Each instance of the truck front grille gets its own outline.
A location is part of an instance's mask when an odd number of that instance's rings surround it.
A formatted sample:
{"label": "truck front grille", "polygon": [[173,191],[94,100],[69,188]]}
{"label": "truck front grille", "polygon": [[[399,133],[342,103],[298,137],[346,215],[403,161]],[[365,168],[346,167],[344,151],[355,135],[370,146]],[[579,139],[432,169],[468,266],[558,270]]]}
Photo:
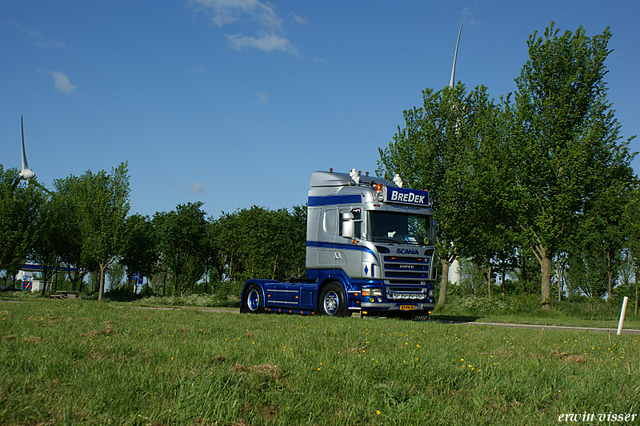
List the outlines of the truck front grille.
{"label": "truck front grille", "polygon": [[423,257],[389,256],[385,256],[383,265],[385,277],[390,284],[420,284],[429,279],[429,257]]}

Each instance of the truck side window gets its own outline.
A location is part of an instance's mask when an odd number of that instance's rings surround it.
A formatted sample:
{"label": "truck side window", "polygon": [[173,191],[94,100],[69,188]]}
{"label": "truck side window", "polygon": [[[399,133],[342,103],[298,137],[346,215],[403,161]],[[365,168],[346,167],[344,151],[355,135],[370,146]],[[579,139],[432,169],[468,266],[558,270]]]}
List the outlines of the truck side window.
{"label": "truck side window", "polygon": [[[348,210],[353,215],[353,219],[355,227],[355,234],[356,238],[362,238],[362,232],[361,234],[362,226],[362,208],[353,208]],[[342,221],[343,223],[342,215],[339,215],[339,219],[340,221],[338,229],[339,229],[340,235],[342,235]]]}
{"label": "truck side window", "polygon": [[323,227],[324,231],[331,234],[336,235],[338,234],[338,227],[337,229],[338,221],[338,209],[328,209],[324,211],[323,223]]}

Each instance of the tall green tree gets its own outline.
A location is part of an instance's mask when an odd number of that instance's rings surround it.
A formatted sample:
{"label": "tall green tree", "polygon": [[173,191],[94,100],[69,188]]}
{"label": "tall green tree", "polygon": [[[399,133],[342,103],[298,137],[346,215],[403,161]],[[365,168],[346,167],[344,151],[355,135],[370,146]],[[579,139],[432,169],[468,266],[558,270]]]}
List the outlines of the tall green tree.
{"label": "tall green tree", "polygon": [[216,252],[216,261],[218,270],[222,271],[221,276],[222,280],[229,281],[241,281],[244,276],[244,251],[241,249],[242,245],[238,237],[242,235],[243,230],[237,213],[224,213],[217,219],[212,221],[209,226],[209,233],[210,243]]}
{"label": "tall green tree", "polygon": [[52,202],[57,216],[56,223],[58,227],[56,235],[57,252],[65,269],[73,291],[82,291],[83,279],[94,267],[91,260],[83,256],[83,245],[79,211],[81,206],[76,203],[76,196],[77,178],[73,177],[58,179],[54,181],[55,192],[52,193]]}
{"label": "tall green tree", "polygon": [[[601,188],[585,204],[585,213],[577,233],[578,243],[578,248],[582,253],[584,261],[588,262],[601,273],[602,290],[598,292],[597,297],[606,297],[607,301],[611,298],[623,259],[623,249],[628,246],[629,230],[629,225],[625,219],[624,215],[632,193],[633,173],[630,167],[626,168],[610,168],[611,175],[599,182]],[[594,282],[591,287],[596,287]]]}
{"label": "tall green tree", "polygon": [[119,261],[126,267],[129,280],[131,280],[133,273],[136,272],[145,277],[151,277],[155,271],[159,260],[159,254],[155,237],[156,235],[152,220],[147,216],[143,216],[139,214],[134,214],[126,218],[127,233],[127,239],[123,253],[123,258]]}
{"label": "tall green tree", "polygon": [[307,221],[307,205],[295,205],[289,214],[285,230],[287,237],[287,241],[284,250],[284,256],[288,263],[286,268],[287,272],[283,272],[283,276],[289,276],[302,277],[306,272],[306,243]]}
{"label": "tall green tree", "polygon": [[495,114],[495,107],[482,86],[469,93],[465,89],[464,85],[460,84],[453,89],[446,88],[437,92],[431,89],[423,90],[423,107],[404,111],[405,127],[400,129],[386,149],[380,149],[379,174],[393,175],[398,172],[408,188],[429,190],[435,213],[434,218],[437,222],[436,235],[436,245],[442,271],[438,305],[445,305],[449,266],[477,236],[471,234],[474,226],[482,223],[474,196],[484,189],[475,180],[478,176],[474,171],[474,156],[479,146],[493,136],[486,132],[492,129],[490,122]]}
{"label": "tall green tree", "polygon": [[608,28],[601,34],[588,38],[582,26],[574,33],[566,30],[561,36],[552,23],[539,38],[536,32],[527,39],[529,58],[516,81],[515,104],[507,103],[506,108],[511,124],[504,160],[511,171],[509,181],[508,210],[520,229],[523,240],[537,258],[541,269],[541,300],[544,308],[550,302],[550,282],[553,257],[568,246],[568,239],[584,215],[587,200],[594,198],[600,181],[608,176],[610,168],[628,167],[631,159],[626,142],[620,142],[619,125],[606,98],[605,61],[610,52],[608,45],[611,35]]}
{"label": "tall green tree", "polygon": [[635,307],[634,312],[636,317],[638,315],[639,303],[639,293],[638,285],[640,281],[640,184],[637,180],[631,191],[628,204],[627,202],[623,216],[623,220],[629,236],[627,243],[627,247],[634,266],[635,277],[634,282]]}
{"label": "tall green tree", "polygon": [[274,211],[253,205],[250,209],[241,209],[233,213],[225,213],[210,225],[212,242],[215,246],[219,268],[223,273],[223,278],[227,279],[233,284],[239,284],[250,278],[266,278],[279,279],[303,275],[305,271],[306,233],[306,208],[302,206],[295,206],[291,214],[286,208]]}
{"label": "tall green tree", "polygon": [[514,269],[517,262],[517,248],[519,243],[516,232],[514,232],[515,223],[504,214],[505,198],[507,194],[504,176],[511,172],[502,163],[502,152],[504,148],[505,123],[504,114],[500,106],[489,100],[484,91],[476,91],[474,101],[470,107],[475,109],[473,124],[466,129],[471,144],[467,156],[468,165],[466,174],[460,177],[468,188],[468,216],[464,222],[464,226],[460,231],[464,234],[462,250],[462,255],[473,260],[485,273],[488,292],[490,296],[492,275],[500,273],[504,282],[508,270]]}
{"label": "tall green tree", "polygon": [[82,243],[82,251],[83,263],[96,265],[99,271],[98,300],[102,300],[104,292],[105,274],[109,266],[123,254],[126,240],[126,228],[125,221],[130,207],[129,200],[130,189],[127,163],[122,163],[108,174],[103,170],[97,173],[88,171],[80,177],[70,176],[60,183],[68,189],[68,195],[75,206],[76,217]]}
{"label": "tall green tree", "polygon": [[60,246],[61,228],[60,224],[61,216],[58,208],[59,206],[52,197],[47,196],[40,208],[36,217],[35,222],[37,229],[37,234],[31,251],[30,258],[42,267],[42,279],[44,283],[42,290],[42,294],[44,297],[47,287],[47,283],[51,281],[57,269],[61,265]]}
{"label": "tall green tree", "polygon": [[206,259],[208,246],[207,241],[207,223],[204,212],[201,208],[203,203],[198,202],[178,205],[174,211],[158,213],[154,216],[153,223],[156,233],[156,242],[161,261],[166,267],[171,281],[173,294],[181,294],[193,288],[203,275],[206,269]]}
{"label": "tall green tree", "polygon": [[120,290],[128,284],[125,282],[126,274],[126,267],[119,262],[113,262],[107,270],[106,274],[109,281],[110,287],[109,285],[110,290]]}
{"label": "tall green tree", "polygon": [[45,193],[33,178],[30,183],[22,182],[16,169],[5,169],[0,163],[0,270],[7,270],[7,279],[16,274],[19,269],[26,261],[38,232],[36,219],[40,208],[45,200]]}

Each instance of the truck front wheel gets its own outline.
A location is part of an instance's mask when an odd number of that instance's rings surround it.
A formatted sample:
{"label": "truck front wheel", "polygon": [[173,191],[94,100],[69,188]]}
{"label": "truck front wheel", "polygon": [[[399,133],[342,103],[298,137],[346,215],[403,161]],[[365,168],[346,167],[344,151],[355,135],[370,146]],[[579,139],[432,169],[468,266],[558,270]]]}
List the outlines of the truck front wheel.
{"label": "truck front wheel", "polygon": [[242,313],[259,313],[263,312],[262,294],[259,287],[255,284],[251,284],[247,289],[246,294],[243,299],[241,310]]}
{"label": "truck front wheel", "polygon": [[339,283],[332,282],[324,287],[320,294],[319,305],[320,314],[330,316],[346,316],[348,313],[346,302],[346,297],[342,287]]}

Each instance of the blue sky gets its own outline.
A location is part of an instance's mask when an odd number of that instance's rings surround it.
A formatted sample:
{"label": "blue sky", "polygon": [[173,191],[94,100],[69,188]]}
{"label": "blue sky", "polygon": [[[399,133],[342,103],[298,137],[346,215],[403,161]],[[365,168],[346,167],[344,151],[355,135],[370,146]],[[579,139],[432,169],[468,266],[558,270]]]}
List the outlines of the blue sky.
{"label": "blue sky", "polygon": [[[355,1],[157,0],[68,0],[58,1],[4,0],[0,6],[0,162],[6,167],[20,167],[20,114],[24,115],[26,148],[29,164],[40,182],[51,188],[55,179],[103,169],[109,171],[123,161],[129,161],[132,212],[147,214],[175,209],[176,204],[203,201],[205,211],[213,217],[254,205],[275,209],[306,203],[310,174],[316,170],[346,171],[353,168],[374,173],[379,157],[378,148],[387,146],[403,122],[402,111],[421,104],[421,91],[427,87],[438,90],[448,85],[459,24],[464,22],[455,77],[470,89],[483,83],[495,99],[516,89],[514,81],[527,59],[526,41],[530,33],[541,32],[555,20],[557,29],[575,31],[581,24],[590,37],[610,26],[613,36],[608,47],[614,50],[607,60],[608,98],[616,112],[624,139],[639,133],[639,77],[640,3],[634,0],[578,1]],[[640,151],[640,141],[634,139],[631,150]],[[640,170],[640,158],[633,162],[636,173]]]}

